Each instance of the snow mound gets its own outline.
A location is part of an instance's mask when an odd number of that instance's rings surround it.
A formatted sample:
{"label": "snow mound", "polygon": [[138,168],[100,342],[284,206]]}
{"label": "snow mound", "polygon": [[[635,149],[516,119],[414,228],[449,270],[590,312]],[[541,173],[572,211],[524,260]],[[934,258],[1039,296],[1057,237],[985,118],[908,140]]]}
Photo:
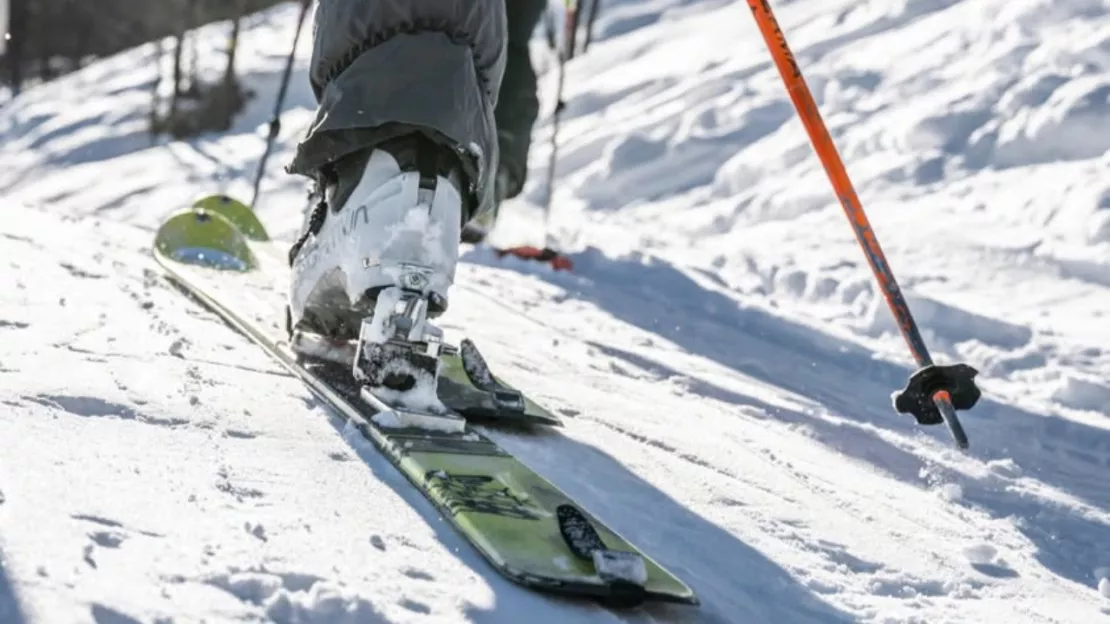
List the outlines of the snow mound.
{"label": "snow mound", "polygon": [[1054,397],[1063,404],[1076,409],[1096,411],[1105,411],[1110,403],[1110,386],[1103,380],[1065,376],[1061,381],[1059,386],[1054,392]]}
{"label": "snow mound", "polygon": [[386,623],[390,621],[369,601],[361,597],[355,592],[332,583],[308,576],[296,574],[277,574],[265,572],[236,572],[211,578],[207,582],[226,591],[240,600],[261,608],[266,618],[278,624],[315,623],[342,624],[364,624]]}

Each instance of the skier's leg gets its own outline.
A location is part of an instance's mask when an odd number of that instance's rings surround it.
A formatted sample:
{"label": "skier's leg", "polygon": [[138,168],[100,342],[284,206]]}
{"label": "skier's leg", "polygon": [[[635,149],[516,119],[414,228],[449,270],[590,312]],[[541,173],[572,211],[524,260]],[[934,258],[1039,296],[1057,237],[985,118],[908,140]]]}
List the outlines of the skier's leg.
{"label": "skier's leg", "polygon": [[529,42],[534,31],[547,6],[547,0],[507,0],[508,41],[505,70],[495,114],[501,157],[502,181],[502,198],[512,198],[519,194],[526,180],[528,156],[533,127],[538,115],[537,77],[530,57]]}
{"label": "skier's leg", "polygon": [[521,192],[527,177],[529,151],[533,127],[538,115],[537,77],[530,56],[529,41],[547,6],[547,0],[506,0],[507,25],[508,29],[506,62],[503,79],[501,83],[495,115],[501,159],[495,186],[497,203],[493,204],[493,210],[468,223],[464,231],[464,241],[475,242],[482,240],[492,226],[500,201],[517,196]]}
{"label": "skier's leg", "polygon": [[421,293],[433,315],[446,307],[447,290],[454,278],[461,224],[492,204],[499,152],[494,114],[505,63],[506,27],[504,0],[405,0],[331,0],[317,4],[310,79],[319,104],[316,119],[297,151],[288,171],[314,177],[326,191],[326,201],[314,210],[291,254],[293,280],[289,297],[292,326],[345,339],[358,332],[358,322],[373,308],[379,292],[394,286]]}

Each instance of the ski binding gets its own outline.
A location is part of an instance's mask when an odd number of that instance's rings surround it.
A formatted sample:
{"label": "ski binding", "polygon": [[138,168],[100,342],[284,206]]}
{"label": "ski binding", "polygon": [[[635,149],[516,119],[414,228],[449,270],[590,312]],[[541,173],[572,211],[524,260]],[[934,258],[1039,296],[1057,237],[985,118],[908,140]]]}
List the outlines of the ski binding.
{"label": "ski binding", "polygon": [[362,384],[359,396],[370,404],[383,403],[388,407],[376,419],[376,424],[388,428],[415,428],[462,432],[465,428],[466,420],[448,408],[438,399],[437,390],[442,356],[457,353],[456,349],[444,343],[442,330],[428,322],[428,299],[419,292],[389,286],[378,294],[373,314],[362,321],[352,365],[352,376]]}

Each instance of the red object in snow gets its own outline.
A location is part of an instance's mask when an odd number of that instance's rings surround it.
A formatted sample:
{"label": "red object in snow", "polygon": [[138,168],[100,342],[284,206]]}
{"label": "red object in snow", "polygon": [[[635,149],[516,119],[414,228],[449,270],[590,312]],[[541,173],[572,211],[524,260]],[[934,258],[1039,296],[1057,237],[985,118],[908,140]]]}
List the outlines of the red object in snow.
{"label": "red object in snow", "polygon": [[548,263],[557,271],[573,271],[573,264],[569,258],[550,248],[546,248],[541,249],[530,246],[520,246],[501,250],[495,250],[499,258],[509,255],[524,259]]}

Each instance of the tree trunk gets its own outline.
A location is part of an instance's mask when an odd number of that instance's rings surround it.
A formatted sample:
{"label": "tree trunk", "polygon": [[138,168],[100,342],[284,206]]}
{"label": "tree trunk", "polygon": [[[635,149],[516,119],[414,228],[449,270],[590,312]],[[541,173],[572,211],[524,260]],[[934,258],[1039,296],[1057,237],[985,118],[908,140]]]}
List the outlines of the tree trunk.
{"label": "tree trunk", "polygon": [[8,25],[6,32],[13,33],[9,41],[8,39],[5,55],[8,65],[8,80],[13,97],[21,92],[24,77],[23,68],[26,61],[26,51],[24,42],[28,29],[28,22],[25,4],[26,0],[10,0],[9,6]]}
{"label": "tree trunk", "polygon": [[188,32],[189,52],[187,79],[187,86],[183,87],[183,91],[193,96],[199,97],[202,86],[198,75],[199,69],[197,42],[199,34],[197,30],[202,23],[201,14],[201,3],[197,0],[189,0],[188,11],[188,20],[186,24],[186,31]]}
{"label": "tree trunk", "polygon": [[[237,47],[241,30],[241,18],[237,15],[233,20],[232,28],[229,40],[227,52],[227,64],[224,76],[224,83],[229,86],[235,84],[236,80],[235,67]],[[239,3],[241,10],[245,3],[241,0]]]}
{"label": "tree trunk", "polygon": [[152,82],[151,98],[150,123],[150,136],[152,145],[156,143],[159,134],[161,105],[160,90],[162,83],[162,69],[161,67],[164,54],[165,53],[163,39],[159,38],[155,41],[156,50],[155,57],[156,72],[155,78]]}
{"label": "tree trunk", "polygon": [[184,32],[179,31],[175,34],[174,51],[173,78],[173,88],[171,96],[168,117],[168,121],[172,124],[176,118],[178,106],[178,99],[181,92],[182,74],[182,59],[184,43]]}

